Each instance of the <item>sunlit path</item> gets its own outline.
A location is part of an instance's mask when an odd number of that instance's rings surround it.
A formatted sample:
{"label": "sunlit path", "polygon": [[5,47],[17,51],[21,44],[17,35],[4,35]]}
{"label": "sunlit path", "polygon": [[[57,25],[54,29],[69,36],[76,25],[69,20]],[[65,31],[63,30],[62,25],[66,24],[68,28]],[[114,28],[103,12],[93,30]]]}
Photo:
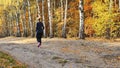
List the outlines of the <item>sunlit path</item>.
{"label": "sunlit path", "polygon": [[[0,50],[1,50],[8,53],[18,60],[19,60],[24,63],[29,65],[29,67],[27,68],[120,68],[120,14],[120,0],[0,0]],[[0,63],[4,60],[0,59]]]}
{"label": "sunlit path", "polygon": [[[81,40],[70,40],[54,38],[52,39],[43,39],[43,42],[41,47],[39,49],[37,46],[36,39],[34,38],[21,38],[9,37],[7,38],[2,38],[0,41],[0,49],[3,51],[7,52],[13,56],[18,60],[29,65],[29,68],[68,68],[72,67],[77,68],[94,67],[103,67],[107,68],[110,67],[119,68],[120,66],[120,53],[119,51],[120,47],[120,43],[116,42],[114,43],[96,42],[87,41]],[[115,59],[114,60],[114,61],[111,60]],[[6,42],[8,43],[5,43]],[[96,61],[97,60],[99,61]]]}

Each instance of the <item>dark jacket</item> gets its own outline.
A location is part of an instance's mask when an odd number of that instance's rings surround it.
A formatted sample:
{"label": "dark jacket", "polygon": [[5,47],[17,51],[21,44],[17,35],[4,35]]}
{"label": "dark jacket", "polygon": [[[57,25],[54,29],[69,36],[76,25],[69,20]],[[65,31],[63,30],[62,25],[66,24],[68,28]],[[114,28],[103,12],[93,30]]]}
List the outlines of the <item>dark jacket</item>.
{"label": "dark jacket", "polygon": [[44,27],[42,22],[37,22],[36,27],[36,32],[39,33],[43,33]]}

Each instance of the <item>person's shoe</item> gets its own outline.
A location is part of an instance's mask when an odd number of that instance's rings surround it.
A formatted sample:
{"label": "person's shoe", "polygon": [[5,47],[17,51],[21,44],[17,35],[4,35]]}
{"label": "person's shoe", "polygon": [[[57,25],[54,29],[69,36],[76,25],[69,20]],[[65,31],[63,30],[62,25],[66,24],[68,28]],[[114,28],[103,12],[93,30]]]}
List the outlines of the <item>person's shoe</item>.
{"label": "person's shoe", "polygon": [[41,43],[39,43],[38,48],[41,46]]}

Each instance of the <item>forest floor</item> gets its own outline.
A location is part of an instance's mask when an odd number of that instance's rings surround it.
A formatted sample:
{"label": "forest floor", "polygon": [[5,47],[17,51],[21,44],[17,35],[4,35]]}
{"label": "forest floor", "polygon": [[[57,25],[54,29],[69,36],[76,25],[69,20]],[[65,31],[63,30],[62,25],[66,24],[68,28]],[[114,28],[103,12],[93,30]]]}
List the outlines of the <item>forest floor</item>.
{"label": "forest floor", "polygon": [[8,37],[4,38],[0,38],[0,50],[8,53],[12,56],[19,61],[28,65],[29,67],[27,68],[120,68],[120,41],[116,42],[110,41],[100,41],[98,40],[96,41],[92,39],[82,40],[73,40],[69,39],[51,38],[53,39],[46,38],[48,39],[43,38],[42,40],[43,42],[41,47],[39,48],[37,47],[37,43],[35,38],[21,38],[11,37]]}

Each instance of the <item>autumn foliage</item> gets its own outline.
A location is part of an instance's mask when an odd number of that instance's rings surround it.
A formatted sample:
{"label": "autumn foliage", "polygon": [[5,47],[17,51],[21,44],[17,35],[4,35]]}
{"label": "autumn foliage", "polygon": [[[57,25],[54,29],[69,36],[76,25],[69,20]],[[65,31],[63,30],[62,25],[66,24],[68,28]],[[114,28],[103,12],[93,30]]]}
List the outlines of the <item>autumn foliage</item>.
{"label": "autumn foliage", "polygon": [[[104,37],[108,36],[112,38],[116,38],[120,37],[120,12],[119,1],[117,0],[84,0],[84,11],[85,17],[84,24],[85,36],[88,37]],[[24,19],[23,18],[24,16],[27,18],[25,18],[27,30],[27,36],[30,36],[30,27],[31,29],[28,19],[29,21],[29,18],[27,6],[25,6],[26,10],[26,15],[24,15],[24,7],[23,2],[26,0],[21,0],[19,5],[15,2],[17,1],[8,0],[11,1],[11,4],[8,5],[7,4],[5,9],[0,11],[1,12],[0,17],[1,15],[0,26],[0,35],[10,36],[11,35],[16,36],[17,29],[16,24],[17,26],[16,21],[15,19],[17,18],[15,12],[16,14],[16,8],[20,7],[19,12],[20,10],[20,16],[19,21],[20,19],[19,23],[21,36],[23,36],[23,25],[22,23]],[[79,0],[68,0],[67,16],[66,33],[68,38],[74,37],[78,37],[79,31],[79,24],[80,20],[79,13]],[[62,32],[63,22],[61,18],[61,14],[63,11],[63,17],[65,13],[65,0],[62,1],[63,5],[63,9],[61,12],[61,0],[51,0],[51,5],[52,21],[53,27],[52,25],[53,31],[54,38],[55,37],[61,37]],[[37,9],[36,2],[37,1],[34,1],[30,0],[30,5],[31,3],[30,9],[31,7],[31,12],[33,27],[32,26],[34,33],[34,37],[35,35],[35,29],[36,21],[36,17],[38,13],[36,7]],[[44,10],[45,24],[46,24],[45,29],[46,27],[46,34],[48,38],[49,36],[49,31],[50,33],[49,27],[48,8],[47,4],[47,0],[45,0],[44,6]],[[40,12],[42,13],[42,1],[38,0],[39,2]],[[12,6],[12,9],[8,9],[11,8]],[[11,34],[7,34],[10,33],[11,31]],[[42,14],[40,15],[42,16]],[[17,5],[19,6],[16,6]],[[64,20],[64,17],[63,18]]]}

